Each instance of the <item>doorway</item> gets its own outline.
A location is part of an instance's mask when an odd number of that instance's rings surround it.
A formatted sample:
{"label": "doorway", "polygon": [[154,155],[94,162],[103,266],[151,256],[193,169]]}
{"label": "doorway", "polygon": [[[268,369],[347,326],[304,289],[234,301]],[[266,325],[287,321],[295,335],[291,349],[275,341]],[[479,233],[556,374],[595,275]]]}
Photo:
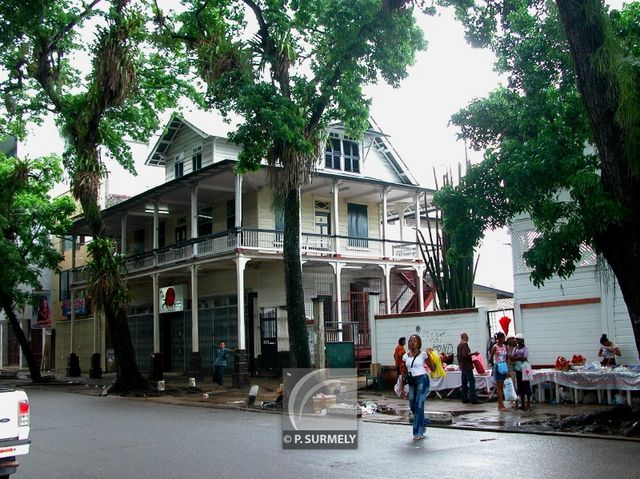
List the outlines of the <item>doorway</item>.
{"label": "doorway", "polygon": [[261,354],[261,364],[264,369],[278,369],[277,334],[277,308],[272,307],[270,308],[261,308],[260,317]]}

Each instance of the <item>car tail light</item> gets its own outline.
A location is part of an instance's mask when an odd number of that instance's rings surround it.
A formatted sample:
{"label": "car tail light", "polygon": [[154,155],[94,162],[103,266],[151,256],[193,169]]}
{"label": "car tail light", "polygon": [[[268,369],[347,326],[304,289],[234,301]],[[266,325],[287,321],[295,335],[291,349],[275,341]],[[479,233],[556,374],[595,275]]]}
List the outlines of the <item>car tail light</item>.
{"label": "car tail light", "polygon": [[30,406],[28,400],[20,400],[18,403],[18,426],[28,426],[30,421]]}

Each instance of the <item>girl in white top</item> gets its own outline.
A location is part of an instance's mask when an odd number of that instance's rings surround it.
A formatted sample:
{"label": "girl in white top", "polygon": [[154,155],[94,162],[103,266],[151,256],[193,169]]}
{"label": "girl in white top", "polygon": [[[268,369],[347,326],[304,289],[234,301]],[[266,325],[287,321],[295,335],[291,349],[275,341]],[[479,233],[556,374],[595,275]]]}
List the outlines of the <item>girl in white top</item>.
{"label": "girl in white top", "polygon": [[413,439],[418,440],[423,439],[425,430],[424,405],[427,396],[429,392],[429,376],[425,367],[433,368],[433,365],[427,353],[421,350],[422,344],[420,336],[414,333],[408,340],[409,351],[403,357],[402,372],[409,374],[409,391],[408,398],[411,411],[414,415],[413,424]]}

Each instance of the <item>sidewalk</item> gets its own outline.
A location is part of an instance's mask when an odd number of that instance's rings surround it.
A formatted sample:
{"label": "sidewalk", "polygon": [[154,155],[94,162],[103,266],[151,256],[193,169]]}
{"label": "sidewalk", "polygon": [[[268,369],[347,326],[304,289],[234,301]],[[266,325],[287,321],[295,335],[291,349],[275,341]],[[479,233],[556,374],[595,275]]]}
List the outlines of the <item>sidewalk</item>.
{"label": "sidewalk", "polygon": [[[611,410],[612,407],[599,405],[534,403],[533,411],[510,409],[506,412],[498,412],[496,400],[477,405],[465,404],[456,399],[439,399],[432,395],[427,399],[425,410],[434,427],[444,427],[495,431],[558,434],[568,434],[558,431],[558,423],[567,418]],[[165,391],[153,393],[133,400],[147,400],[169,404],[262,412],[273,412],[280,413],[280,409],[264,409],[261,404],[276,401],[281,378],[250,378],[250,385],[240,389],[231,388],[231,377],[225,377],[225,386],[215,385],[210,377],[196,383],[195,387],[189,387],[189,378],[183,374],[165,373]],[[0,383],[13,384],[25,389],[54,387],[63,388],[70,392],[93,395],[105,395],[116,377],[114,373],[105,374],[99,379],[90,378],[86,375],[72,378],[50,372],[50,381],[42,384],[31,384],[26,371],[10,372],[10,377],[5,370],[0,373]],[[397,397],[393,391],[362,390],[358,394],[358,400],[361,406],[363,421],[410,425],[410,414],[408,402]],[[595,427],[583,427],[578,436],[604,437],[640,441],[640,438],[629,438]],[[246,402],[251,385],[257,385],[259,389],[254,405],[249,407]]]}

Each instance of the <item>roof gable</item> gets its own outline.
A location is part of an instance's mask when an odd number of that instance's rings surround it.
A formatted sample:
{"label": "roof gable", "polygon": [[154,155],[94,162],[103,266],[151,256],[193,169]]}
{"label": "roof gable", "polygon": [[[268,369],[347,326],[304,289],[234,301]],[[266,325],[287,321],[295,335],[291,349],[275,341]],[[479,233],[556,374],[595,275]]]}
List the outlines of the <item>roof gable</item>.
{"label": "roof gable", "polygon": [[154,166],[160,166],[164,167],[166,164],[165,159],[165,155],[177,135],[182,128],[189,128],[204,139],[210,136],[209,135],[179,115],[174,113],[169,120],[163,131],[158,138],[145,162],[145,165]]}

